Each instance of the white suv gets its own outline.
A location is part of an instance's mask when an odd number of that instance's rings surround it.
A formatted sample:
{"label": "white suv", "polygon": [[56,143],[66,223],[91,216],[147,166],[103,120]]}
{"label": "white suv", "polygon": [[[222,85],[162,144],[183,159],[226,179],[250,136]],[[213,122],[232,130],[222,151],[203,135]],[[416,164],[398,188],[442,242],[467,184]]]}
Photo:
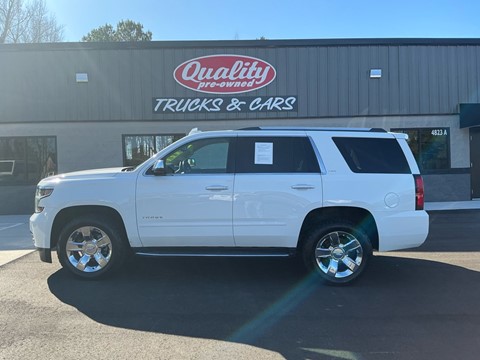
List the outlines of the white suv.
{"label": "white suv", "polygon": [[234,131],[201,132],[190,135],[169,146],[135,168],[117,168],[77,172],[46,178],[37,185],[36,210],[30,221],[30,227],[42,261],[51,262],[51,249],[56,247],[59,260],[63,266],[75,274],[87,278],[97,278],[115,270],[132,254],[150,256],[282,256],[300,255],[307,267],[329,283],[349,283],[364,271],[373,250],[385,251],[416,247],[425,241],[428,231],[428,215],[423,209],[423,182],[416,163],[406,141],[406,135],[390,133],[380,129],[266,128],[250,128]]}

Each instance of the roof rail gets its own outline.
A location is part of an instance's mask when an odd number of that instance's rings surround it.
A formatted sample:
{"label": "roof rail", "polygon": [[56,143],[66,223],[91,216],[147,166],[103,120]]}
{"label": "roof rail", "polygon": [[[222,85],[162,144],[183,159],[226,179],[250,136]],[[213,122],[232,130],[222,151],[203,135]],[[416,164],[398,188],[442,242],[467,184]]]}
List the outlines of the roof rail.
{"label": "roof rail", "polygon": [[293,131],[297,130],[304,131],[333,131],[356,132],[375,132],[386,133],[387,131],[381,128],[343,128],[313,127],[248,127],[242,128],[237,130],[244,130],[246,131],[257,130],[273,131],[271,130],[280,131]]}

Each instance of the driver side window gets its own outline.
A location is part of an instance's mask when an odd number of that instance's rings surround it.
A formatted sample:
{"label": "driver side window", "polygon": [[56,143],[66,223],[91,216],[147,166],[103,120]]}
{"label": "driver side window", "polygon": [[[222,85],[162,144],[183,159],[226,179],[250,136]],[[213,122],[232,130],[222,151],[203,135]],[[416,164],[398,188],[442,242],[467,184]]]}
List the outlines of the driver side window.
{"label": "driver side window", "polygon": [[225,173],[229,172],[228,165],[229,154],[231,146],[230,147],[231,138],[215,138],[213,139],[205,139],[194,141],[180,147],[165,157],[165,165],[169,172],[177,174],[198,174],[221,173]]}

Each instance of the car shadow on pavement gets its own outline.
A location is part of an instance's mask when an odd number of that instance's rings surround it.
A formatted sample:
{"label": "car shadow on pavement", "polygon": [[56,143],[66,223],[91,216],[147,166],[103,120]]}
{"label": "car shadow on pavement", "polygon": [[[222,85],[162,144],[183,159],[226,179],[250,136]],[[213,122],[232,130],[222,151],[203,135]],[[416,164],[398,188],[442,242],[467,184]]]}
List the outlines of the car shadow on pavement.
{"label": "car shadow on pavement", "polygon": [[473,350],[480,351],[479,338],[480,272],[438,262],[389,256],[375,256],[363,277],[353,285],[345,287],[335,287],[323,285],[302,270],[294,260],[274,259],[208,259],[198,258],[138,259],[114,277],[100,281],[86,281],[75,278],[64,270],[59,270],[48,279],[49,289],[60,301],[74,307],[94,321],[111,326],[150,332],[241,343],[275,351],[287,358],[332,358],[339,354],[348,358],[382,358],[386,354],[394,355],[411,351],[405,358],[417,358],[420,353],[439,358],[460,358]]}

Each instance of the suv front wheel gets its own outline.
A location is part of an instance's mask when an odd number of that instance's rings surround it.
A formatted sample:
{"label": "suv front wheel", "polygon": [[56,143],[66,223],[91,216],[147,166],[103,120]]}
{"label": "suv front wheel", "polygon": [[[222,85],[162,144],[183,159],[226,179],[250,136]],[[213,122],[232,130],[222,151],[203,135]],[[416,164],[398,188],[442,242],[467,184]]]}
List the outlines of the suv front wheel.
{"label": "suv front wheel", "polygon": [[126,251],[124,238],[122,234],[110,219],[101,217],[83,216],[72,220],[64,226],[61,232],[57,246],[57,252],[59,260],[63,267],[66,268],[76,275],[85,278],[99,278],[118,269],[124,260]]}
{"label": "suv front wheel", "polygon": [[347,221],[340,221],[326,224],[316,228],[307,236],[302,249],[303,260],[307,268],[317,274],[326,282],[330,284],[347,284],[359,277],[364,270],[372,254],[372,247],[369,238],[364,230]]}

